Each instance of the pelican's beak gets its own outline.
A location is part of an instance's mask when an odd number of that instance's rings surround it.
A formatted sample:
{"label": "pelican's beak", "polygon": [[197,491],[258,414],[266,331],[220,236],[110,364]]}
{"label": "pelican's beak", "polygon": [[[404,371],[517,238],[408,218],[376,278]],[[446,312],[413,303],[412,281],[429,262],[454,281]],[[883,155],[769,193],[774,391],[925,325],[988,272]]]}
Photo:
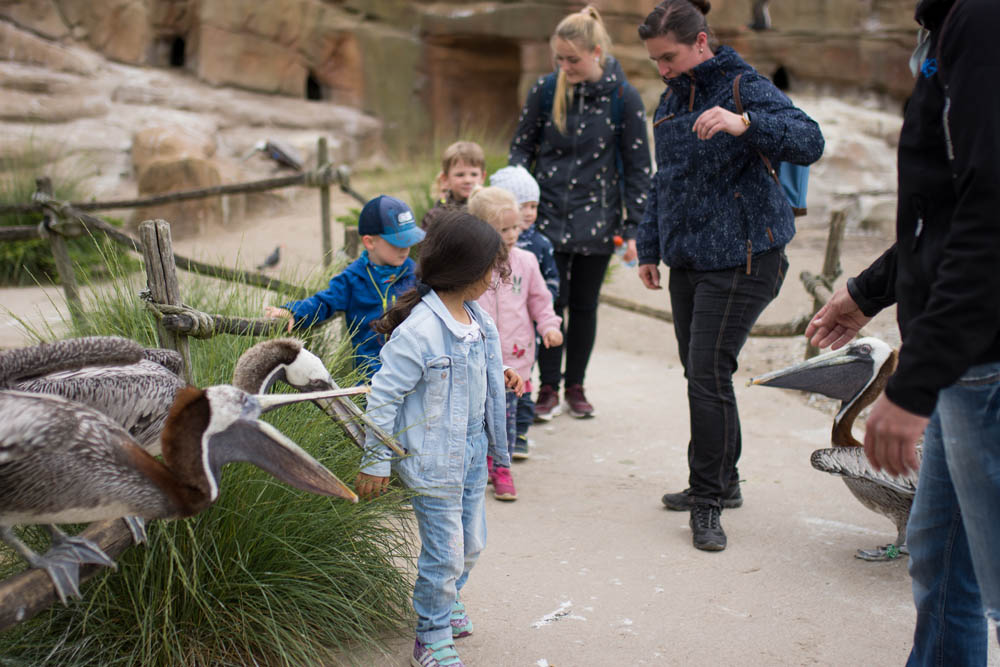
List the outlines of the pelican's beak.
{"label": "pelican's beak", "polygon": [[831,398],[848,401],[856,395],[872,378],[874,370],[874,362],[870,356],[859,356],[850,346],[823,354],[797,364],[759,376],[750,379],[747,384],[800,390],[819,393]]}
{"label": "pelican's beak", "polygon": [[[377,438],[397,455],[401,457],[406,455],[401,445],[390,435],[377,425],[354,403],[345,399],[321,399],[315,403],[334,420],[345,424],[345,426],[353,431],[352,426],[358,421],[373,432]],[[364,448],[364,431],[359,429],[357,436],[359,446]]]}
{"label": "pelican's beak", "polygon": [[283,394],[259,394],[254,397],[259,404],[262,412],[266,412],[275,408],[290,404],[308,401],[317,401],[365,393],[370,391],[368,386],[351,387],[310,392]]}
{"label": "pelican's beak", "polygon": [[238,419],[225,430],[212,437],[209,452],[212,462],[212,467],[216,470],[226,463],[240,461],[251,463],[291,486],[312,493],[343,498],[356,503],[358,499],[355,493],[335,475],[308,453],[270,424],[259,420]]}

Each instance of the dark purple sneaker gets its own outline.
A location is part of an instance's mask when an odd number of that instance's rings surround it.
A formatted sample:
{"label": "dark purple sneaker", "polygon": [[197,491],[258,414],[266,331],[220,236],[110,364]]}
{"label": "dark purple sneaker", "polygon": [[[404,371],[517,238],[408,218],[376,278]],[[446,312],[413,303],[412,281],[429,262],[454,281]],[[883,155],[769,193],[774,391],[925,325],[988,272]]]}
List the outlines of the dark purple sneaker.
{"label": "dark purple sneaker", "polygon": [[595,410],[592,404],[586,399],[582,385],[577,384],[565,386],[564,394],[570,415],[575,418],[589,418],[595,415]]}

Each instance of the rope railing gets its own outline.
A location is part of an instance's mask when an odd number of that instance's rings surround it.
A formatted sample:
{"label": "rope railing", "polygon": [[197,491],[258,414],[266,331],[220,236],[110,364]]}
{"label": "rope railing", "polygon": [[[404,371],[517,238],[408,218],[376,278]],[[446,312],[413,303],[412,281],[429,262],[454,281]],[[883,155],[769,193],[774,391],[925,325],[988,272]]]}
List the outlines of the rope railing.
{"label": "rope railing", "polygon": [[[102,201],[62,202],[77,211],[92,211],[150,207],[185,201],[237,194],[247,194],[297,186],[320,188],[336,184],[341,191],[363,204],[368,201],[350,185],[350,169],[344,165],[334,168],[330,163],[325,162],[315,169],[291,175],[242,183],[230,184],[131,199]],[[41,213],[45,207],[41,202],[34,201],[30,203],[0,205],[0,215],[15,213]]]}

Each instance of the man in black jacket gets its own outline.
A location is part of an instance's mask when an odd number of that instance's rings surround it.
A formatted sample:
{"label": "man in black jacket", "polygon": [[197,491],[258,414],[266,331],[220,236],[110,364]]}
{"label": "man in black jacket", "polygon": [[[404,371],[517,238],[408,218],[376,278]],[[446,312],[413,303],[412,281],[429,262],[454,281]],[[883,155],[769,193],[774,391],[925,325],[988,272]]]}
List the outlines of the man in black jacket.
{"label": "man in black jacket", "polygon": [[[917,81],[906,111],[899,144],[897,242],[866,270],[848,282],[814,318],[806,333],[815,345],[841,347],[878,311],[896,302],[902,339],[898,368],[868,418],[864,446],[872,465],[895,475],[920,466],[919,483],[907,530],[917,623],[909,664],[986,665],[989,638],[987,620],[1000,621],[1000,430],[1000,38],[1000,3],[995,0],[920,0],[915,17],[924,29],[913,61]],[[924,434],[922,461],[918,460],[916,442]]]}

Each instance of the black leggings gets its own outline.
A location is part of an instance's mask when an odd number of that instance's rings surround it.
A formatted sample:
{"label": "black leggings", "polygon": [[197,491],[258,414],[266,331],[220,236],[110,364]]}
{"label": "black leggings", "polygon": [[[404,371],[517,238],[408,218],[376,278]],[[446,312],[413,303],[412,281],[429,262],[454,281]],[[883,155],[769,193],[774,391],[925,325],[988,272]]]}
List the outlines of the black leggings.
{"label": "black leggings", "polygon": [[[596,337],[598,298],[611,255],[585,255],[555,252],[554,256],[560,274],[560,291],[555,303],[555,312],[563,318],[564,345],[557,347],[539,349],[540,382],[558,388],[563,377],[566,385],[583,384],[586,370]],[[564,347],[566,359],[565,376],[561,371]],[[568,320],[566,312],[568,306]]]}

